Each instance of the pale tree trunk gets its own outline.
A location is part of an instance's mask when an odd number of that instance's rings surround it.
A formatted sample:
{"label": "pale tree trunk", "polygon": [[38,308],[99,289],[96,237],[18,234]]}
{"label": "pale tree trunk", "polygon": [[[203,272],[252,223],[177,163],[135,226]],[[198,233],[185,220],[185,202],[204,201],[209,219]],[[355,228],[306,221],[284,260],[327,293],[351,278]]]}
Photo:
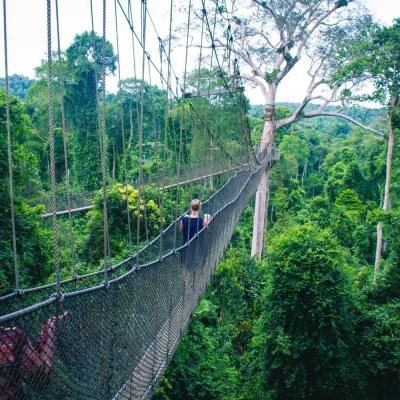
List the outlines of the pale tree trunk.
{"label": "pale tree trunk", "polygon": [[307,175],[308,159],[308,157],[305,162],[305,163],[302,174],[302,187],[304,187],[304,181]]}
{"label": "pale tree trunk", "polygon": [[[265,229],[265,219],[268,195],[268,164],[267,164],[266,169],[263,174],[257,190],[256,196],[254,217],[251,256],[255,258],[260,259],[263,253]],[[261,138],[260,149],[261,152],[265,150],[272,145],[275,128],[275,90],[270,89],[265,114],[265,118],[262,136]]]}
{"label": "pale tree trunk", "polygon": [[270,167],[265,170],[267,176],[266,177],[267,188],[266,189],[267,192],[266,197],[267,195],[266,202],[265,210],[264,229],[264,236],[262,252],[262,256],[265,256],[265,241],[266,235],[268,228],[268,213],[270,197]]}
{"label": "pale tree trunk", "polygon": [[116,169],[116,160],[115,143],[113,139],[113,154],[112,171],[112,178],[115,179]]}
{"label": "pale tree trunk", "polygon": [[251,252],[251,256],[260,259],[263,251],[264,238],[265,218],[266,211],[267,189],[268,183],[267,185],[268,174],[266,170],[265,170],[260,181],[256,195],[253,228],[252,247]]}
{"label": "pale tree trunk", "polygon": [[[384,194],[383,209],[384,213],[390,208],[390,186],[392,166],[393,153],[394,145],[394,134],[391,115],[391,111],[389,114],[389,132],[387,153],[386,164],[386,174]],[[380,269],[382,251],[383,233],[383,227],[380,221],[377,226],[377,235],[376,252],[374,272],[374,276],[373,280],[375,282]]]}

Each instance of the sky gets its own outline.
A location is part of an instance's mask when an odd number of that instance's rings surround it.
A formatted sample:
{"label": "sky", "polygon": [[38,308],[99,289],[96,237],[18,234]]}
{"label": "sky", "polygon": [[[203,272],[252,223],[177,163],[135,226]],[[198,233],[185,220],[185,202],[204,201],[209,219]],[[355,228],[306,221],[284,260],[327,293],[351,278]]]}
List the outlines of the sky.
{"label": "sky", "polygon": [[[47,43],[46,24],[46,0],[7,0],[7,18],[9,74],[21,74],[31,78],[35,76],[34,69],[46,56]],[[60,26],[61,48],[66,49],[71,43],[76,33],[91,30],[90,0],[58,0],[60,15]],[[117,11],[119,28],[119,34],[121,77],[124,78],[133,76],[133,60],[130,29],[119,7]],[[277,95],[279,101],[300,101],[304,95],[304,91],[306,83],[304,76],[305,71],[300,62],[283,82]],[[386,25],[391,24],[394,18],[400,17],[400,0],[360,0],[370,10],[378,21]],[[163,38],[167,36],[169,23],[169,0],[148,0],[149,11],[157,25],[158,35]],[[114,1],[108,0],[107,39],[111,41],[116,49],[116,39]],[[158,40],[153,28],[148,28],[147,46],[156,63],[159,59],[158,52]],[[172,53],[172,64],[177,75],[182,75],[184,62],[184,54],[179,49]],[[95,30],[101,33],[102,0],[93,0]],[[4,76],[3,24],[1,24],[0,67],[0,76]],[[262,103],[262,98],[257,89],[253,90],[246,89],[252,103]],[[107,79],[107,91],[116,91],[117,83],[117,76]],[[55,16],[53,8],[53,50],[57,49],[56,35]],[[134,15],[140,15],[140,0],[132,0]],[[161,85],[156,73],[153,69],[152,75],[153,83]],[[193,64],[198,57],[198,53],[189,55]],[[128,0],[119,0],[126,11]],[[139,67],[136,75],[140,77],[141,72]],[[3,14],[1,10],[1,21],[3,21]]]}

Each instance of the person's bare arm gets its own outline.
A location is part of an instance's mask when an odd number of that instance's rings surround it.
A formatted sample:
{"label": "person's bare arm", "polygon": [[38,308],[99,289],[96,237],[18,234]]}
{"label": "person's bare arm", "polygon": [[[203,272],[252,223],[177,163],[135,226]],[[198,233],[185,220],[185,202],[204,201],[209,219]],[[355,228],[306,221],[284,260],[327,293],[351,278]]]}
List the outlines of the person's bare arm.
{"label": "person's bare arm", "polygon": [[209,214],[204,214],[203,222],[204,226],[208,229],[208,226],[211,220],[211,215]]}
{"label": "person's bare arm", "polygon": [[[39,350],[37,352],[28,338],[22,349],[22,357],[20,370],[23,375],[27,376],[42,372],[42,373],[47,374],[51,371],[53,364],[55,346],[56,324],[56,317],[51,317],[44,326],[40,335],[40,339],[38,344]],[[59,324],[66,317],[66,313],[59,319]]]}
{"label": "person's bare arm", "polygon": [[25,377],[36,374],[42,372],[46,374],[49,372],[50,368],[43,361],[40,356],[34,348],[31,342],[28,340],[26,344],[21,348],[22,355],[20,367],[20,373]]}
{"label": "person's bare arm", "polygon": [[182,232],[183,230],[183,223],[181,220],[179,226],[179,231]]}

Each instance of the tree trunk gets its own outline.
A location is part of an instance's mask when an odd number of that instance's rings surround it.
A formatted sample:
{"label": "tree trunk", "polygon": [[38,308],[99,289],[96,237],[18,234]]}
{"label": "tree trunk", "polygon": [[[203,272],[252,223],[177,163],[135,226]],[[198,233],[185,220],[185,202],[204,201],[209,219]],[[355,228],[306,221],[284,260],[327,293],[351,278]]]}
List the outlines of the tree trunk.
{"label": "tree trunk", "polygon": [[253,228],[253,233],[251,255],[253,257],[260,259],[263,251],[264,232],[265,224],[266,203],[267,195],[267,184],[268,174],[266,170],[265,170],[260,181],[256,195]]}
{"label": "tree trunk", "polygon": [[133,126],[133,112],[131,107],[130,106],[129,112],[129,116],[130,130],[130,134],[128,142],[128,148],[127,146],[128,153],[130,149],[132,144],[134,131]]}
{"label": "tree trunk", "polygon": [[[389,134],[387,151],[386,168],[386,174],[384,194],[383,209],[384,212],[388,211],[390,204],[390,186],[392,166],[393,153],[394,145],[394,134],[392,122],[392,113],[393,112],[389,111]],[[374,276],[373,280],[375,282],[380,269],[382,251],[383,231],[383,227],[380,221],[377,226],[377,237],[376,252],[374,272]]]}
{"label": "tree trunk", "polygon": [[116,169],[116,160],[115,143],[113,139],[113,153],[112,170],[112,178],[115,179]]}
{"label": "tree trunk", "polygon": [[270,196],[270,178],[269,180],[270,172],[270,168],[265,169],[266,174],[267,194],[265,210],[264,227],[264,234],[262,252],[262,256],[265,256],[265,245],[266,245],[265,241],[266,237],[266,233],[268,229],[268,215]]}
{"label": "tree trunk", "polygon": [[308,157],[305,162],[305,163],[302,174],[302,187],[304,187],[304,181],[307,175]]}
{"label": "tree trunk", "polygon": [[[267,164],[258,187],[256,195],[254,218],[253,225],[253,232],[251,256],[255,258],[260,259],[263,253],[265,229],[265,218],[267,202],[268,178],[268,173],[267,168],[269,168],[268,164]],[[271,88],[265,112],[265,118],[262,136],[261,138],[260,149],[261,152],[265,150],[272,145],[274,132],[275,132],[275,91]]]}

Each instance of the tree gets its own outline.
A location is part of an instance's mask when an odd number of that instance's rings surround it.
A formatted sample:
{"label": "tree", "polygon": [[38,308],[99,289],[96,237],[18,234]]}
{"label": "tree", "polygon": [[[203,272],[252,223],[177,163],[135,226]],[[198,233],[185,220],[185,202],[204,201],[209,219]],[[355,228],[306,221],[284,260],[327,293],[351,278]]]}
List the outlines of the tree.
{"label": "tree", "polygon": [[[110,242],[112,254],[120,255],[126,253],[125,255],[131,254],[132,250],[130,240],[136,244],[136,234],[141,242],[151,239],[160,232],[160,227],[164,222],[161,216],[160,207],[155,200],[160,204],[160,194],[156,188],[143,186],[140,190],[134,188],[130,185],[117,184],[110,188],[107,193]],[[99,191],[94,209],[90,211],[87,224],[88,232],[88,236],[84,248],[84,254],[88,260],[94,264],[98,263],[102,257],[101,248],[101,244],[103,240],[103,224],[102,195]],[[129,212],[132,225],[131,227],[134,232],[129,238],[128,213]]]}
{"label": "tree", "polygon": [[[352,118],[342,113],[344,103],[334,111],[327,106],[343,102],[347,90],[343,84],[339,85],[333,83],[331,79],[333,72],[338,68],[337,55],[352,36],[356,35],[361,27],[370,22],[370,18],[354,6],[352,1],[340,0],[334,2],[326,0],[299,1],[295,0],[286,2],[276,0],[266,1],[253,0],[250,1],[233,2],[229,11],[216,2],[216,15],[220,29],[213,36],[216,46],[233,52],[239,61],[241,68],[241,76],[260,89],[265,101],[265,110],[263,131],[260,143],[261,151],[272,146],[276,130],[305,118],[311,118],[319,116],[334,116],[343,118],[363,126]],[[283,79],[290,73],[302,57],[308,64],[309,83],[303,100],[290,116],[277,120],[275,116],[276,93]],[[256,197],[253,231],[252,256],[261,257],[264,239],[264,225],[266,208],[268,171],[266,170],[260,182]],[[320,101],[321,105],[312,111],[306,107],[314,100]],[[230,40],[225,40],[226,34]]]}
{"label": "tree", "polygon": [[[43,282],[50,273],[51,265],[50,260],[51,248],[50,231],[41,226],[42,207],[30,207],[26,201],[27,197],[35,196],[40,188],[40,182],[38,170],[39,163],[34,151],[36,144],[37,136],[26,113],[22,104],[15,97],[10,98],[10,108],[12,143],[12,155],[14,167],[14,183],[16,228],[18,261],[20,272],[20,282],[22,287],[29,286]],[[10,203],[8,185],[8,164],[6,136],[2,134],[0,138],[0,219],[0,257],[2,264],[0,275],[0,293],[4,293],[15,288],[13,264],[12,234],[10,221],[11,217]],[[5,94],[0,90],[0,131],[5,133]]]}
{"label": "tree", "polygon": [[[22,75],[21,75],[14,74],[9,77],[9,85],[10,93],[15,96],[19,98],[20,100],[24,100],[28,89],[32,85],[34,81]],[[3,87],[5,82],[4,83],[4,78],[0,78],[0,87]]]}
{"label": "tree", "polygon": [[[390,207],[390,189],[392,170],[392,164],[394,155],[396,130],[400,128],[399,118],[400,110],[400,19],[397,19],[391,27],[381,27],[373,25],[367,36],[357,40],[350,46],[352,55],[352,59],[346,63],[342,58],[343,66],[336,74],[338,82],[354,77],[373,80],[375,86],[375,90],[368,98],[379,101],[387,107],[388,113],[389,129],[386,159],[386,173],[383,203],[383,211],[387,212]],[[374,282],[380,269],[382,253],[383,229],[382,221],[377,224],[377,235],[374,277]]]}
{"label": "tree", "polygon": [[271,242],[266,260],[268,271],[262,313],[254,339],[255,358],[261,367],[262,380],[261,387],[253,388],[253,398],[266,399],[325,399],[350,398],[347,392],[351,386],[353,376],[351,351],[354,337],[352,336],[357,314],[349,278],[344,271],[345,263],[344,253],[329,230],[321,230],[315,225],[293,225],[285,232],[275,237]]}
{"label": "tree", "polygon": [[74,177],[81,187],[86,190],[98,189],[101,183],[100,148],[98,134],[98,106],[97,102],[99,90],[102,84],[102,64],[105,63],[107,74],[114,73],[116,58],[110,42],[103,43],[103,38],[88,32],[75,36],[74,41],[66,51],[66,61],[67,69],[65,77],[65,104],[67,120],[73,133],[72,138],[72,165]]}

